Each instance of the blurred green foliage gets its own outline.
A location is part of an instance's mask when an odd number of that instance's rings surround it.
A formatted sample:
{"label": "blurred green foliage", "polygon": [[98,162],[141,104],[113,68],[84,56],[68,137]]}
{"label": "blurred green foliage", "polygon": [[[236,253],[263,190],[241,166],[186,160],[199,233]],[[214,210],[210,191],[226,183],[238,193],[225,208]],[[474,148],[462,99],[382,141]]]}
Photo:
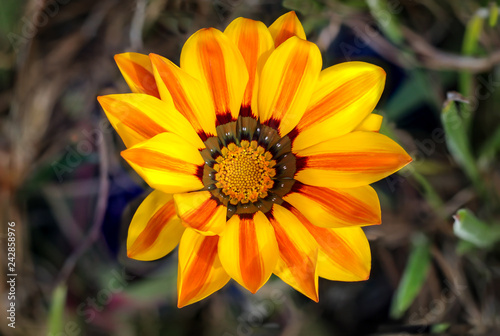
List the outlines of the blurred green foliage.
{"label": "blurred green foliage", "polygon": [[67,292],[67,286],[64,284],[56,287],[52,294],[51,305],[49,313],[48,322],[47,335],[56,335],[60,334],[64,332],[65,312]]}
{"label": "blurred green foliage", "polygon": [[[495,335],[500,304],[499,272],[500,208],[500,107],[498,1],[322,0],[297,0],[244,2],[227,0],[176,2],[147,0],[142,31],[144,50],[130,50],[131,22],[136,12],[137,1],[67,1],[27,45],[17,52],[8,39],[9,33],[21,34],[27,15],[53,2],[4,0],[0,12],[0,107],[3,118],[0,154],[16,158],[7,164],[18,178],[3,178],[3,190],[14,191],[19,206],[11,211],[27,221],[26,231],[23,288],[30,295],[23,307],[18,334],[24,336],[37,329],[57,335],[70,318],[88,335],[182,335],[289,334],[346,335],[378,332],[385,324],[397,327],[397,335],[423,311],[434,313],[425,321],[433,334]],[[243,15],[269,23],[288,10],[297,10],[309,40],[323,42],[324,67],[350,59],[377,63],[387,71],[387,87],[377,110],[385,117],[382,131],[409,150],[415,161],[398,176],[375,185],[383,205],[383,225],[365,230],[371,241],[374,267],[370,281],[356,284],[321,282],[320,304],[312,303],[274,280],[254,297],[230,286],[210,299],[178,311],[175,305],[177,264],[168,258],[152,263],[135,263],[124,255],[125,234],[135,206],[130,204],[123,214],[110,213],[112,218],[121,217],[122,228],[106,228],[121,244],[117,252],[101,237],[78,261],[75,269],[64,283],[54,286],[64,262],[80,244],[92,224],[98,190],[99,154],[95,151],[83,157],[60,182],[52,164],[67,164],[68,151],[76,149],[84,126],[93,129],[100,111],[95,104],[95,95],[126,91],[125,85],[111,61],[113,54],[126,51],[153,52],[175,58],[189,34],[207,25],[222,28],[234,17]],[[79,306],[105,289],[116,275],[108,270],[118,268],[126,270],[129,277],[120,275],[124,287],[105,304],[100,304],[92,322],[78,312]],[[109,134],[105,134],[115,184],[110,199],[128,190],[119,156],[122,144]],[[449,289],[454,289],[452,299],[439,301],[445,306],[441,315],[432,310],[432,303]],[[343,41],[356,50],[349,58],[339,50],[338,43]],[[24,166],[12,165],[13,161],[24,161]],[[467,288],[457,292],[457,282]],[[435,136],[436,129],[445,136]]]}
{"label": "blurred green foliage", "polygon": [[401,280],[397,290],[394,295],[391,307],[390,314],[392,318],[397,319],[401,318],[406,311],[410,306],[420,291],[425,282],[430,265],[431,259],[430,244],[427,238],[423,235],[419,233],[412,238],[413,246]]}
{"label": "blurred green foliage", "polygon": [[454,217],[455,221],[453,227],[454,232],[456,236],[481,248],[492,248],[496,242],[500,241],[500,227],[499,223],[495,223],[495,225],[489,225],[478,219],[469,209],[460,209]]}

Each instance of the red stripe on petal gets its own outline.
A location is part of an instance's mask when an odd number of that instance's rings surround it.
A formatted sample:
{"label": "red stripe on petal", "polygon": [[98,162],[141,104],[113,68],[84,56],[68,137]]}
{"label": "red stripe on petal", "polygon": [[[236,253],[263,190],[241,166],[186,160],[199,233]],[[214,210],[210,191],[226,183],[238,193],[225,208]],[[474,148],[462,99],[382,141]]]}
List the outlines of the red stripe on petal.
{"label": "red stripe on petal", "polygon": [[396,153],[364,152],[349,152],[345,153],[329,153],[313,155],[307,157],[306,167],[314,169],[333,170],[349,172],[355,172],[378,173],[382,174],[399,168],[411,161],[407,155]]}
{"label": "red stripe on petal", "polygon": [[[281,257],[285,263],[294,275],[301,288],[306,294],[309,297],[317,302],[318,300],[314,279],[316,266],[312,259],[293,242],[287,234],[285,230],[277,220],[271,218],[270,221],[274,228]],[[296,216],[301,222],[303,221],[300,217]]]}
{"label": "red stripe on petal", "polygon": [[201,245],[196,254],[193,255],[188,265],[188,268],[184,270],[183,275],[182,297],[179,298],[179,307],[181,307],[194,298],[201,292],[206,283],[212,269],[212,267],[217,256],[217,248],[219,237],[217,236],[213,236],[209,237],[205,237]]}
{"label": "red stripe on petal", "polygon": [[155,122],[144,113],[133,106],[123,101],[117,101],[105,96],[103,98],[98,100],[106,111],[108,113],[119,119],[122,124],[146,139],[151,138],[160,133],[166,132],[166,130]]}
{"label": "red stripe on petal", "polygon": [[194,113],[191,105],[186,96],[186,93],[180,82],[177,78],[177,73],[173,71],[173,67],[167,64],[158,56],[154,54],[151,54],[151,59],[154,64],[162,77],[168,79],[163,81],[168,91],[171,95],[175,106],[177,110],[187,118],[196,130],[200,130],[202,128],[197,119],[197,117]]}
{"label": "red stripe on petal", "polygon": [[122,156],[128,161],[132,162],[143,168],[158,170],[162,170],[172,172],[176,172],[184,174],[191,174],[196,175],[199,170],[199,166],[179,159],[168,156],[156,151],[144,148],[131,148],[122,152]]}
{"label": "red stripe on petal", "polygon": [[207,224],[209,224],[210,219],[214,216],[217,211],[219,204],[215,199],[210,198],[205,201],[199,206],[197,208],[181,217],[183,221],[187,223],[190,227],[197,230],[204,231],[207,229]]}
{"label": "red stripe on petal", "polygon": [[174,201],[172,199],[163,206],[150,218],[146,227],[140,234],[129,249],[127,255],[130,257],[132,257],[138,253],[146,250],[151,247],[159,235],[162,230],[171,218],[176,214]]}
{"label": "red stripe on petal", "polygon": [[321,228],[313,224],[299,211],[293,207],[287,207],[303,224],[304,226],[311,234],[315,239],[323,251],[339,265],[339,266],[352,273],[362,275],[369,273],[364,265],[360,261],[359,257],[351,246],[339,236],[335,234],[335,230],[333,229]]}
{"label": "red stripe on petal", "polygon": [[341,85],[312,106],[309,106],[297,127],[303,129],[325,120],[348,107],[356,96],[353,92],[359,92],[359,87],[368,87],[374,86],[378,82],[380,77],[377,72],[366,72]]}
{"label": "red stripe on petal", "polygon": [[160,99],[160,97],[153,74],[148,70],[142,66],[136,63],[131,60],[124,57],[120,57],[119,59],[116,59],[119,66],[124,73],[126,73],[140,91]]}
{"label": "red stripe on petal", "polygon": [[337,218],[346,222],[352,223],[352,225],[362,225],[368,223],[376,223],[380,221],[379,216],[375,213],[368,210],[372,208],[358,199],[346,193],[341,193],[328,188],[311,186],[296,182],[291,190],[297,192],[312,200],[321,206],[326,211],[330,213]]}
{"label": "red stripe on petal", "polygon": [[238,46],[239,50],[245,50],[242,54],[248,70],[249,78],[242,102],[242,106],[251,106],[252,99],[256,73],[259,42],[258,40],[259,36],[253,31],[249,29],[243,29],[241,33],[240,38],[238,42]]}
{"label": "red stripe on petal", "polygon": [[279,97],[272,113],[273,118],[281,121],[288,112],[289,114],[289,109],[295,98],[303,76],[303,74],[308,64],[309,54],[309,50],[296,48],[293,53],[289,58],[294,61],[289,62],[290,66],[284,71],[281,81],[280,87],[282,88],[279,94]]}
{"label": "red stripe on petal", "polygon": [[239,259],[241,270],[242,278],[249,290],[253,293],[257,291],[261,284],[262,280],[262,267],[260,259],[260,254],[258,246],[258,242],[253,219],[245,218],[241,218],[239,225],[240,234],[239,238],[240,254]]}
{"label": "red stripe on petal", "polygon": [[230,105],[229,90],[228,90],[224,55],[221,46],[218,44],[213,32],[209,28],[203,31],[207,35],[207,39],[199,39],[199,45],[200,59],[202,62],[203,69],[210,87],[216,113],[218,119],[219,121],[219,116],[224,119],[218,122],[227,122],[227,114],[231,112]]}
{"label": "red stripe on petal", "polygon": [[277,47],[291,37],[296,36],[305,39],[305,36],[299,20],[293,11],[283,15],[278,20],[281,24],[278,33],[274,36],[275,46]]}

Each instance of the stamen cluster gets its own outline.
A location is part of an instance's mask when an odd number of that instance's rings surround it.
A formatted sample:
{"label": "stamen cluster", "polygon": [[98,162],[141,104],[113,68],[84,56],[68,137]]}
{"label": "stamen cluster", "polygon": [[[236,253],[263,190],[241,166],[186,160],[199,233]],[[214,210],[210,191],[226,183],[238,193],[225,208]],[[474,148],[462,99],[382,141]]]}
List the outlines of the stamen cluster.
{"label": "stamen cluster", "polygon": [[210,136],[204,141],[205,147],[200,152],[205,162],[202,174],[202,180],[206,190],[210,191],[213,199],[227,207],[227,219],[231,218],[235,214],[251,214],[259,211],[266,213],[271,210],[274,204],[282,204],[284,196],[290,191],[295,181],[294,176],[296,169],[296,160],[294,155],[291,151],[291,142],[289,136],[281,137],[276,129],[268,125],[261,124],[256,118],[239,116],[237,120],[222,123],[216,127],[217,136]]}
{"label": "stamen cluster", "polygon": [[276,171],[273,167],[276,165],[276,161],[272,160],[273,155],[262,147],[258,145],[257,141],[242,140],[239,147],[232,143],[221,149],[222,155],[216,158],[217,164],[212,168],[217,172],[215,176],[217,188],[221,188],[223,193],[230,197],[229,202],[235,205],[240,202],[243,204],[250,202],[256,202],[259,198],[264,198],[268,195],[267,191],[273,187],[274,183],[272,178],[276,175]]}

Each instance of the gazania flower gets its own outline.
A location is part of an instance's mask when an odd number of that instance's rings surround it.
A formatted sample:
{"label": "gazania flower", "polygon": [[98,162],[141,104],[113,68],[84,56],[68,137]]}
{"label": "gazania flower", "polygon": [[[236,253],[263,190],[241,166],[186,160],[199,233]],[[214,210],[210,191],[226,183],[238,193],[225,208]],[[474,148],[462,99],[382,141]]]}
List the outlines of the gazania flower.
{"label": "gazania flower", "polygon": [[380,205],[376,192],[368,185],[398,170],[411,161],[407,153],[389,138],[378,133],[382,117],[372,113],[383,90],[386,74],[380,67],[361,62],[347,62],[322,70],[321,54],[316,45],[307,41],[303,29],[294,12],[282,16],[268,28],[261,22],[240,18],[233,21],[224,32],[211,28],[198,31],[188,39],[182,50],[179,67],[161,56],[130,53],[117,55],[115,59],[133,93],[103,96],[98,98],[107,116],[127,147],[122,156],[154,190],[140,205],[130,225],[127,243],[128,257],[140,260],[157,260],[172,251],[179,242],[178,279],[178,307],[201,300],[224,286],[231,278],[254,294],[274,274],[312,300],[318,301],[318,277],[343,281],[365,280],[369,276],[371,260],[369,245],[361,227],[381,223]]}

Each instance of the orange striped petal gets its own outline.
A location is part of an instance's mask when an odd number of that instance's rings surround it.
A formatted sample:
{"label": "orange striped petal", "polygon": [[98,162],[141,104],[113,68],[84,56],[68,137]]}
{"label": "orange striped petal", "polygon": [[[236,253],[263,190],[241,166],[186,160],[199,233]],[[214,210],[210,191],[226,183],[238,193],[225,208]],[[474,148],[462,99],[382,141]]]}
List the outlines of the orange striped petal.
{"label": "orange striped petal", "polygon": [[369,186],[364,186],[355,188],[339,189],[333,189],[322,187],[317,187],[296,183],[292,191],[283,198],[283,199],[295,207],[310,221],[315,225],[328,228],[340,228],[350,226],[381,224],[381,213],[379,199],[374,189]]}
{"label": "orange striped petal", "polygon": [[146,94],[112,94],[114,95],[101,96],[97,98],[110,122],[120,136],[127,147],[130,147],[164,132],[171,132],[180,136],[198,148],[204,148],[204,144],[186,118],[179,113],[173,105]]}
{"label": "orange striped petal", "polygon": [[342,281],[358,281],[367,280],[369,276],[371,267],[371,255],[369,243],[363,231],[360,227],[354,227],[337,229],[321,228],[313,224],[299,211],[291,206],[290,210],[302,223],[309,233],[313,236],[320,248],[318,260],[318,275],[329,280]]}
{"label": "orange striped petal", "polygon": [[243,96],[248,80],[248,73],[242,56],[236,46],[230,41],[228,37],[218,30],[213,28],[199,30],[186,41],[182,50],[180,62],[181,68],[202,82],[210,93],[218,122],[221,124],[237,119],[239,112]]}
{"label": "orange striped petal", "polygon": [[215,112],[213,108],[211,99],[208,92],[202,84],[196,79],[178,67],[168,59],[155,54],[150,54],[151,63],[153,64],[153,70],[162,100],[171,101],[175,107],[190,123],[203,140],[211,136],[216,135],[215,124]]}
{"label": "orange striped petal", "polygon": [[302,224],[298,218],[288,210],[275,203],[269,220],[274,228],[276,237],[278,244],[280,257],[274,272],[279,277],[285,282],[314,301],[318,302],[318,276],[316,271],[316,267],[318,255],[318,245],[313,237]]}
{"label": "orange striped petal", "polygon": [[160,97],[152,71],[152,66],[148,56],[137,53],[123,53],[115,55],[114,59],[132,92],[137,93],[144,93],[158,98]]}
{"label": "orange striped petal", "polygon": [[177,245],[185,229],[177,215],[176,215],[174,202],[171,194],[166,194],[159,191],[153,191],[141,204],[134,215],[128,231],[127,244],[127,254],[129,258],[140,260],[155,260],[161,258],[173,250]]}
{"label": "orange striped petal", "polygon": [[220,234],[225,227],[226,221],[227,208],[211,195],[210,191],[201,191],[195,192],[174,195],[177,212],[179,216],[182,220],[184,225],[193,229],[204,235],[211,235]]}
{"label": "orange striped petal", "polygon": [[243,18],[237,18],[231,22],[224,32],[229,38],[239,49],[243,57],[248,71],[249,77],[240,112],[241,116],[251,116],[258,117],[258,112],[257,95],[259,79],[261,73],[264,65],[274,48],[274,42],[266,26],[261,22]]}
{"label": "orange striped petal", "polygon": [[277,47],[291,37],[296,36],[299,38],[306,40],[306,36],[303,28],[295,12],[291,11],[279,17],[269,28],[269,30]]}
{"label": "orange striped petal", "polygon": [[382,68],[368,63],[360,62],[347,62],[332,66],[322,71],[306,111],[297,126],[298,134],[293,144],[293,150],[297,151],[327,140],[344,135],[354,130],[374,109],[384,89],[386,75]]}
{"label": "orange striped petal", "polygon": [[186,229],[180,241],[179,250],[178,280],[177,284],[178,290],[178,306],[179,308],[201,300],[223,287],[230,279],[222,266],[218,256],[217,248],[219,240],[219,236],[204,236],[191,229]]}
{"label": "orange striped petal", "polygon": [[320,52],[316,45],[293,36],[285,42],[272,53],[264,66],[260,81],[258,102],[260,118],[262,122],[278,129],[281,136],[284,136],[294,128],[302,117],[310,100],[322,66],[322,61]]}
{"label": "orange striped petal", "polygon": [[227,224],[223,234],[220,238],[219,247],[219,256],[223,266],[227,273],[240,284],[251,292],[254,293],[268,280],[274,270],[278,260],[279,252],[274,230],[266,216],[261,211],[254,214],[249,214],[233,215]]}
{"label": "orange striped petal", "polygon": [[179,193],[198,190],[204,188],[201,180],[204,162],[197,148],[186,142],[180,137],[172,133],[162,133],[148,140],[138,144],[122,152],[122,156],[143,179],[153,188],[169,193]]}
{"label": "orange striped petal", "polygon": [[301,168],[294,178],[305,184],[335,188],[350,188],[369,184],[384,178],[400,169],[412,161],[411,157],[395,142],[386,136],[378,133],[370,132],[353,132],[346,135],[326,141],[298,152],[298,159],[301,164]]}
{"label": "orange striped petal", "polygon": [[382,124],[383,118],[383,116],[377,114],[371,113],[353,130],[356,131],[362,131],[375,132],[379,132],[380,129]]}

